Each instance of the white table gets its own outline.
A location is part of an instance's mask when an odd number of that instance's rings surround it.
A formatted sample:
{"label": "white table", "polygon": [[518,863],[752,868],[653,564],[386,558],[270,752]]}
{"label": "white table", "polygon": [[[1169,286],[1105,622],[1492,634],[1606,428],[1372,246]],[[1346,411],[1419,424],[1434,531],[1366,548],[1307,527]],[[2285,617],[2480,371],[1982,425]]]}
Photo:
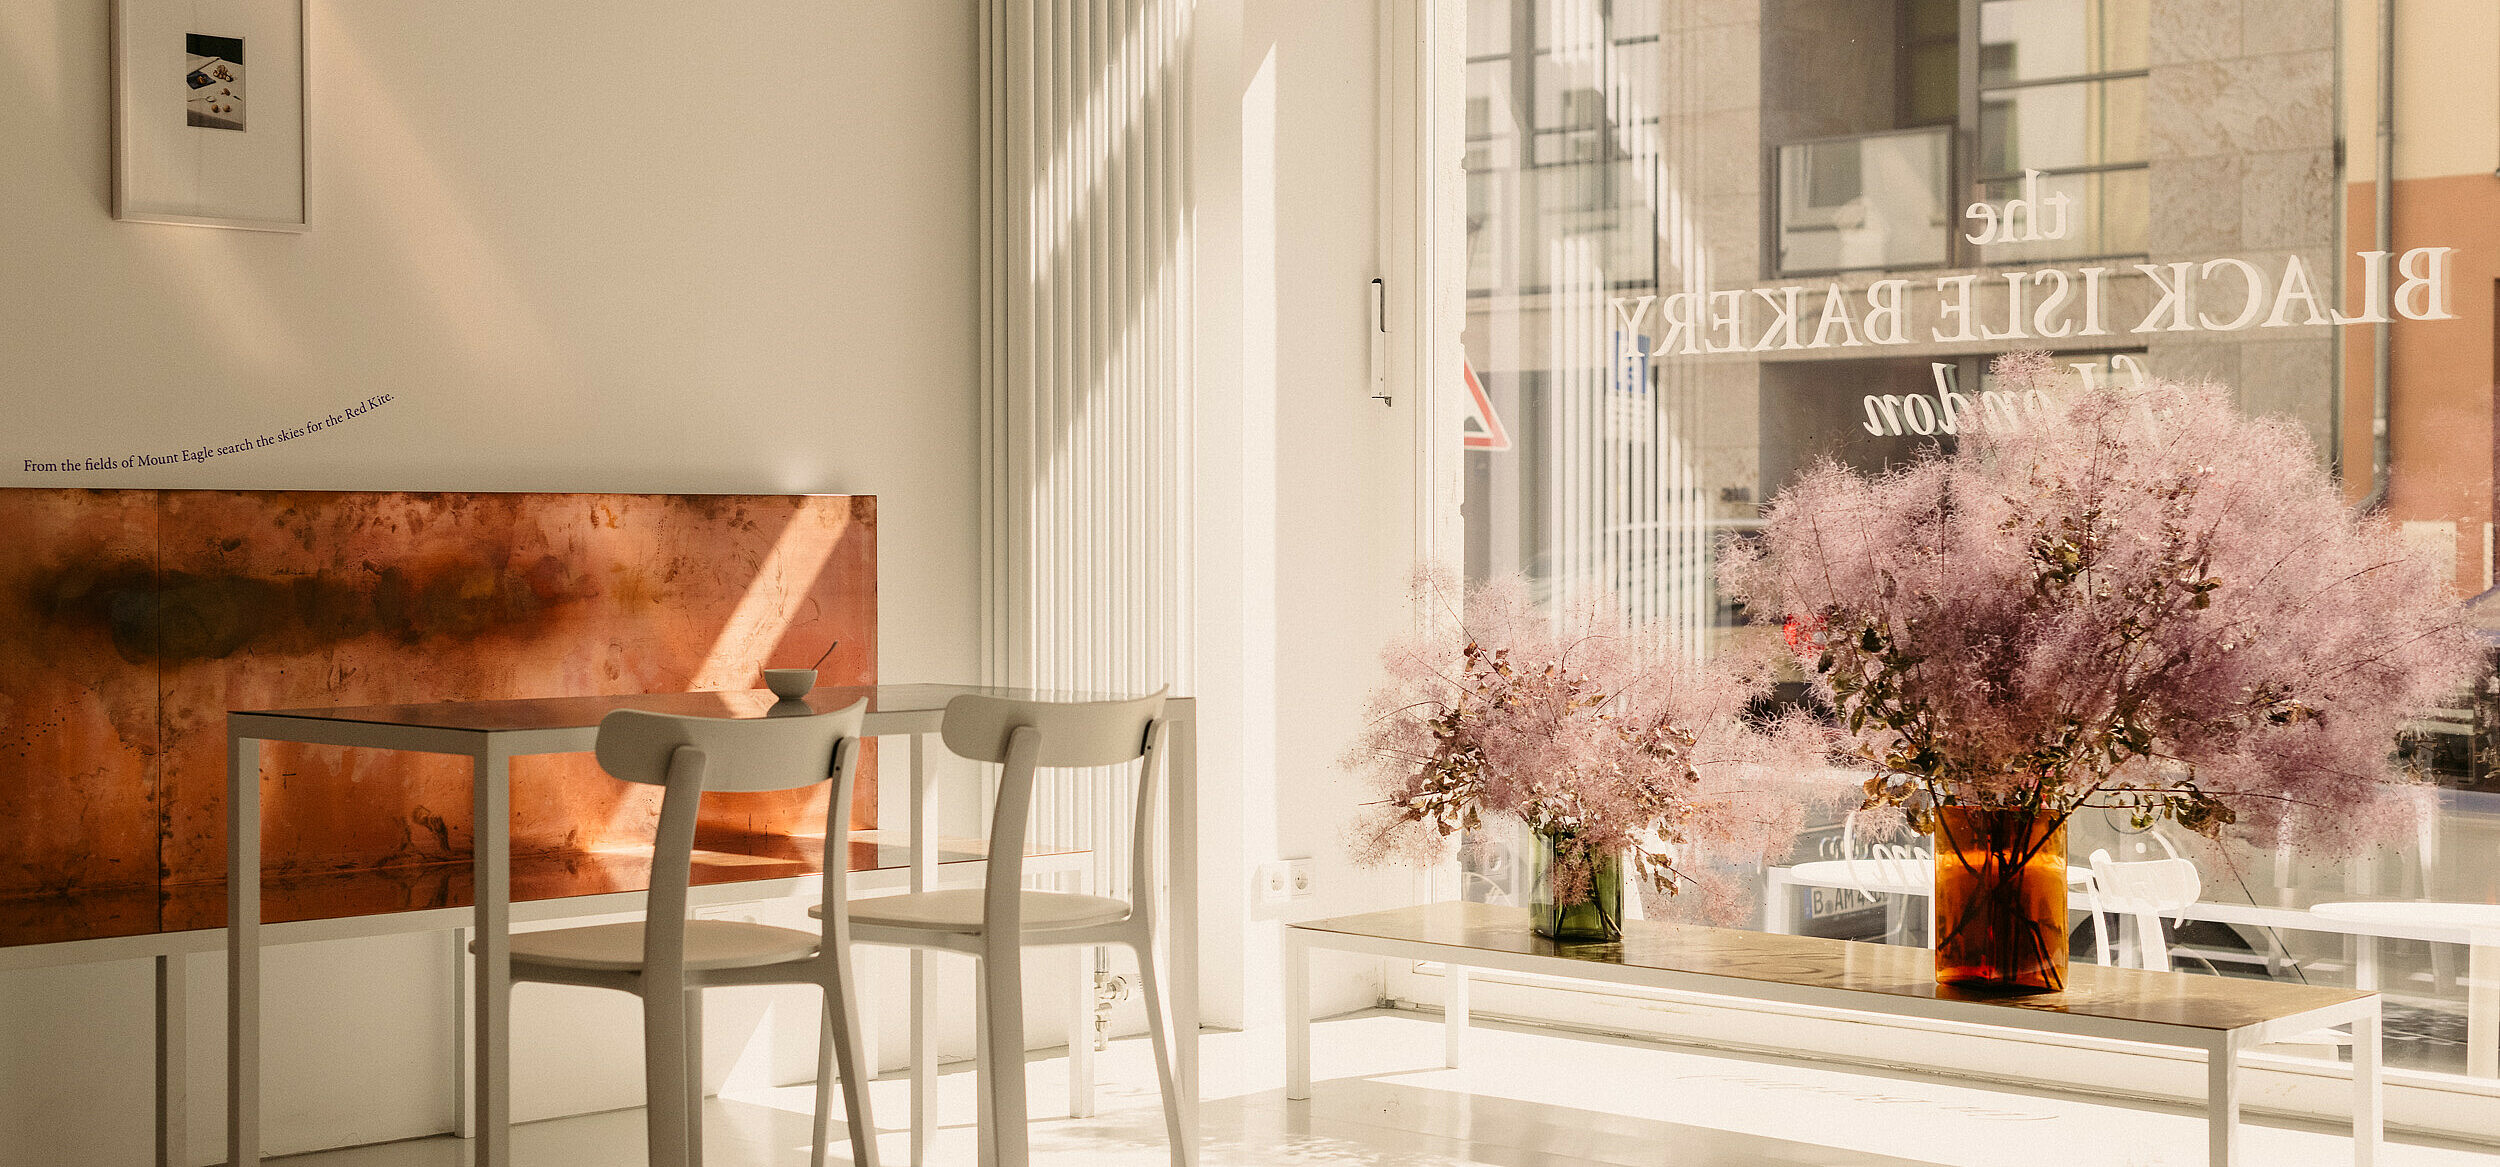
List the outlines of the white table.
{"label": "white table", "polygon": [[[1765,926],[1768,931],[1793,934],[1797,926],[1793,897],[1787,893],[1792,887],[1829,887],[1875,894],[1931,896],[1933,888],[1933,859],[1901,860],[1868,859],[1864,860],[1816,860],[1788,866],[1773,866],[1766,871]],[[2068,866],[2067,875],[2070,886],[2083,886],[2092,879],[2090,867]],[[2075,895],[2070,902],[2075,906],[2084,906],[2086,899]]]}
{"label": "white table", "polygon": [[[478,1167],[509,1165],[510,759],[516,756],[590,751],[600,718],[619,707],[704,716],[762,716],[774,699],[761,691],[507,700],[323,709],[241,711],[228,713],[228,1167],[259,1165],[261,896],[260,742],[269,741],[369,747],[466,756],[472,760],[474,829],[474,1110]],[[1164,708],[1171,721],[1165,894],[1177,1076],[1186,1097],[1197,1098],[1196,727],[1193,698],[1171,698]],[[936,887],[937,857],[928,807],[932,776],[926,753],[949,699],[968,693],[1030,699],[1083,700],[1099,696],[936,683],[818,688],[806,700],[819,710],[839,709],[865,697],[871,702],[863,730],[871,736],[910,735],[908,824],[912,889]],[[912,1160],[926,1163],[935,1094],[935,1002],[923,953],[911,954]]]}
{"label": "white table", "polygon": [[2381,936],[2468,945],[2469,953],[2467,980],[2467,1074],[2482,1077],[2500,1076],[2500,904],[2392,901],[2388,902],[2332,902],[2313,905],[2308,911],[2321,919],[2366,928],[2360,962],[2364,987],[2375,987],[2375,962],[2368,938]]}
{"label": "white table", "polygon": [[2354,1040],[2353,1163],[2375,1163],[2382,1130],[2378,994],[2361,991],[2085,965],[2073,968],[2064,992],[2011,997],[1975,995],[1935,984],[1931,953],[1924,949],[1629,920],[1620,944],[1561,945],[1532,933],[1524,909],[1447,902],[1291,925],[1285,929],[1287,1098],[1308,1099],[1311,1090],[1309,952],[1321,948],[1444,963],[1448,971],[1445,1063],[1457,1066],[1468,1024],[1466,970],[1483,969],[1996,1027],[2144,1042],[2203,1051],[2208,1057],[2209,1162],[2215,1167],[2238,1165],[2239,1054],[2246,1049],[2317,1028],[2349,1024]]}

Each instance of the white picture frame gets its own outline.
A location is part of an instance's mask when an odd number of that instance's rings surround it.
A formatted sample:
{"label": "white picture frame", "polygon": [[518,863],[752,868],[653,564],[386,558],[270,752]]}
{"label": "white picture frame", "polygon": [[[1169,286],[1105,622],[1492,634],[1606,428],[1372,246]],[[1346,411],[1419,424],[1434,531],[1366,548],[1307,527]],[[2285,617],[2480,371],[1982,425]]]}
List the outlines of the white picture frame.
{"label": "white picture frame", "polygon": [[305,0],[113,0],[112,41],[115,164],[113,217],[120,221],[301,233],[309,228],[308,35]]}

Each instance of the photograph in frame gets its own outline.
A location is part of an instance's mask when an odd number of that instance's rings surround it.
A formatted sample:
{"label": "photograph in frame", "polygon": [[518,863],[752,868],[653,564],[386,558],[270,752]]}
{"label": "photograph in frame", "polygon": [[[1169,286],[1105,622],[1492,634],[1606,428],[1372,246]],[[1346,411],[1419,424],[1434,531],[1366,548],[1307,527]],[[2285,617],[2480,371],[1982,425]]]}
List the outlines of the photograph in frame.
{"label": "photograph in frame", "polygon": [[244,43],[241,38],[196,34],[186,34],[185,86],[190,90],[187,124],[194,127],[243,131],[247,129],[243,92]]}
{"label": "photograph in frame", "polygon": [[122,221],[300,232],[308,228],[306,19],[302,0],[115,0],[113,30],[115,163],[114,217]]}

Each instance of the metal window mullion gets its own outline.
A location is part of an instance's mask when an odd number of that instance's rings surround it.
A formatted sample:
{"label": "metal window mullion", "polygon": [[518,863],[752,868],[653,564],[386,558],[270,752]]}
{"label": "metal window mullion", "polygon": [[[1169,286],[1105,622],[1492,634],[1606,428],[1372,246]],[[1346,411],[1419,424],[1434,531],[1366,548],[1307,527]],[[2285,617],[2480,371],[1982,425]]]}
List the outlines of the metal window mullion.
{"label": "metal window mullion", "polygon": [[2151,69],[2138,69],[2068,75],[2048,78],[2021,79],[1976,84],[1982,96],[2003,91],[2097,82],[2150,78]]}

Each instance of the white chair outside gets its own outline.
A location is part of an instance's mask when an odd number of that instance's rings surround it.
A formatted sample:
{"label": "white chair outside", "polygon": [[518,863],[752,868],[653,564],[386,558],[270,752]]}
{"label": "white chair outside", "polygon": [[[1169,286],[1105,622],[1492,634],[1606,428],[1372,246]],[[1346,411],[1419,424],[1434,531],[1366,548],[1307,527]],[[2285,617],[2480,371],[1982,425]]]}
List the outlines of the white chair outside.
{"label": "white chair outside", "polygon": [[[654,845],[646,921],[514,934],[511,940],[512,980],[612,989],[637,994],[644,1004],[649,1160],[653,1167],[701,1164],[701,991],[727,985],[814,984],[825,992],[825,1048],[840,1064],[854,1163],[867,1167],[878,1163],[850,958],[849,919],[839,910],[827,917],[821,934],[754,923],[688,918],[688,883],[700,794],[706,791],[750,792],[795,789],[831,780],[823,893],[825,903],[846,903],[844,850],[865,701],[832,713],[753,719],[716,719],[619,710],[601,720],[595,749],[602,768],[621,780],[665,788]],[[820,1084],[812,1161],[822,1167],[827,1132],[827,1090]]]}
{"label": "white chair outside", "polygon": [[2201,877],[2193,862],[2177,856],[2166,840],[2155,834],[2169,856],[2156,860],[2118,861],[2105,850],[2096,850],[2089,859],[2093,878],[2087,883],[2087,898],[2094,920],[2095,941],[2101,965],[2111,964],[2109,939],[2101,923],[2104,912],[2115,913],[2122,919],[2117,957],[2118,965],[2155,971],[2170,971],[2169,944],[2160,918],[2166,915],[2183,924],[2186,909],[2201,897]]}
{"label": "white chair outside", "polygon": [[1872,843],[1861,846],[1856,836],[1860,811],[1852,810],[1845,816],[1840,844],[1841,858],[1857,890],[1868,895],[1885,894],[1886,943],[1905,944],[1915,922],[1905,895],[1932,895],[1934,872],[1933,846],[1918,842]]}
{"label": "white chair outside", "polygon": [[[1177,1087],[1166,998],[1156,951],[1154,835],[1166,729],[1161,692],[1148,697],[1121,701],[1058,703],[969,695],[957,697],[947,707],[940,734],[949,750],[972,761],[1001,763],[982,888],[927,891],[864,900],[851,905],[851,936],[856,942],[952,951],[973,957],[979,966],[982,1157],[985,1162],[1020,1167],[1029,1161],[1023,1019],[1022,948],[1125,945],[1136,953],[1173,1165],[1191,1167],[1196,1161],[1189,1100]],[[1131,899],[1023,888],[1028,814],[1037,767],[1106,768],[1139,761],[1133,825]],[[818,1108],[822,1111],[825,1075],[820,1073]]]}

